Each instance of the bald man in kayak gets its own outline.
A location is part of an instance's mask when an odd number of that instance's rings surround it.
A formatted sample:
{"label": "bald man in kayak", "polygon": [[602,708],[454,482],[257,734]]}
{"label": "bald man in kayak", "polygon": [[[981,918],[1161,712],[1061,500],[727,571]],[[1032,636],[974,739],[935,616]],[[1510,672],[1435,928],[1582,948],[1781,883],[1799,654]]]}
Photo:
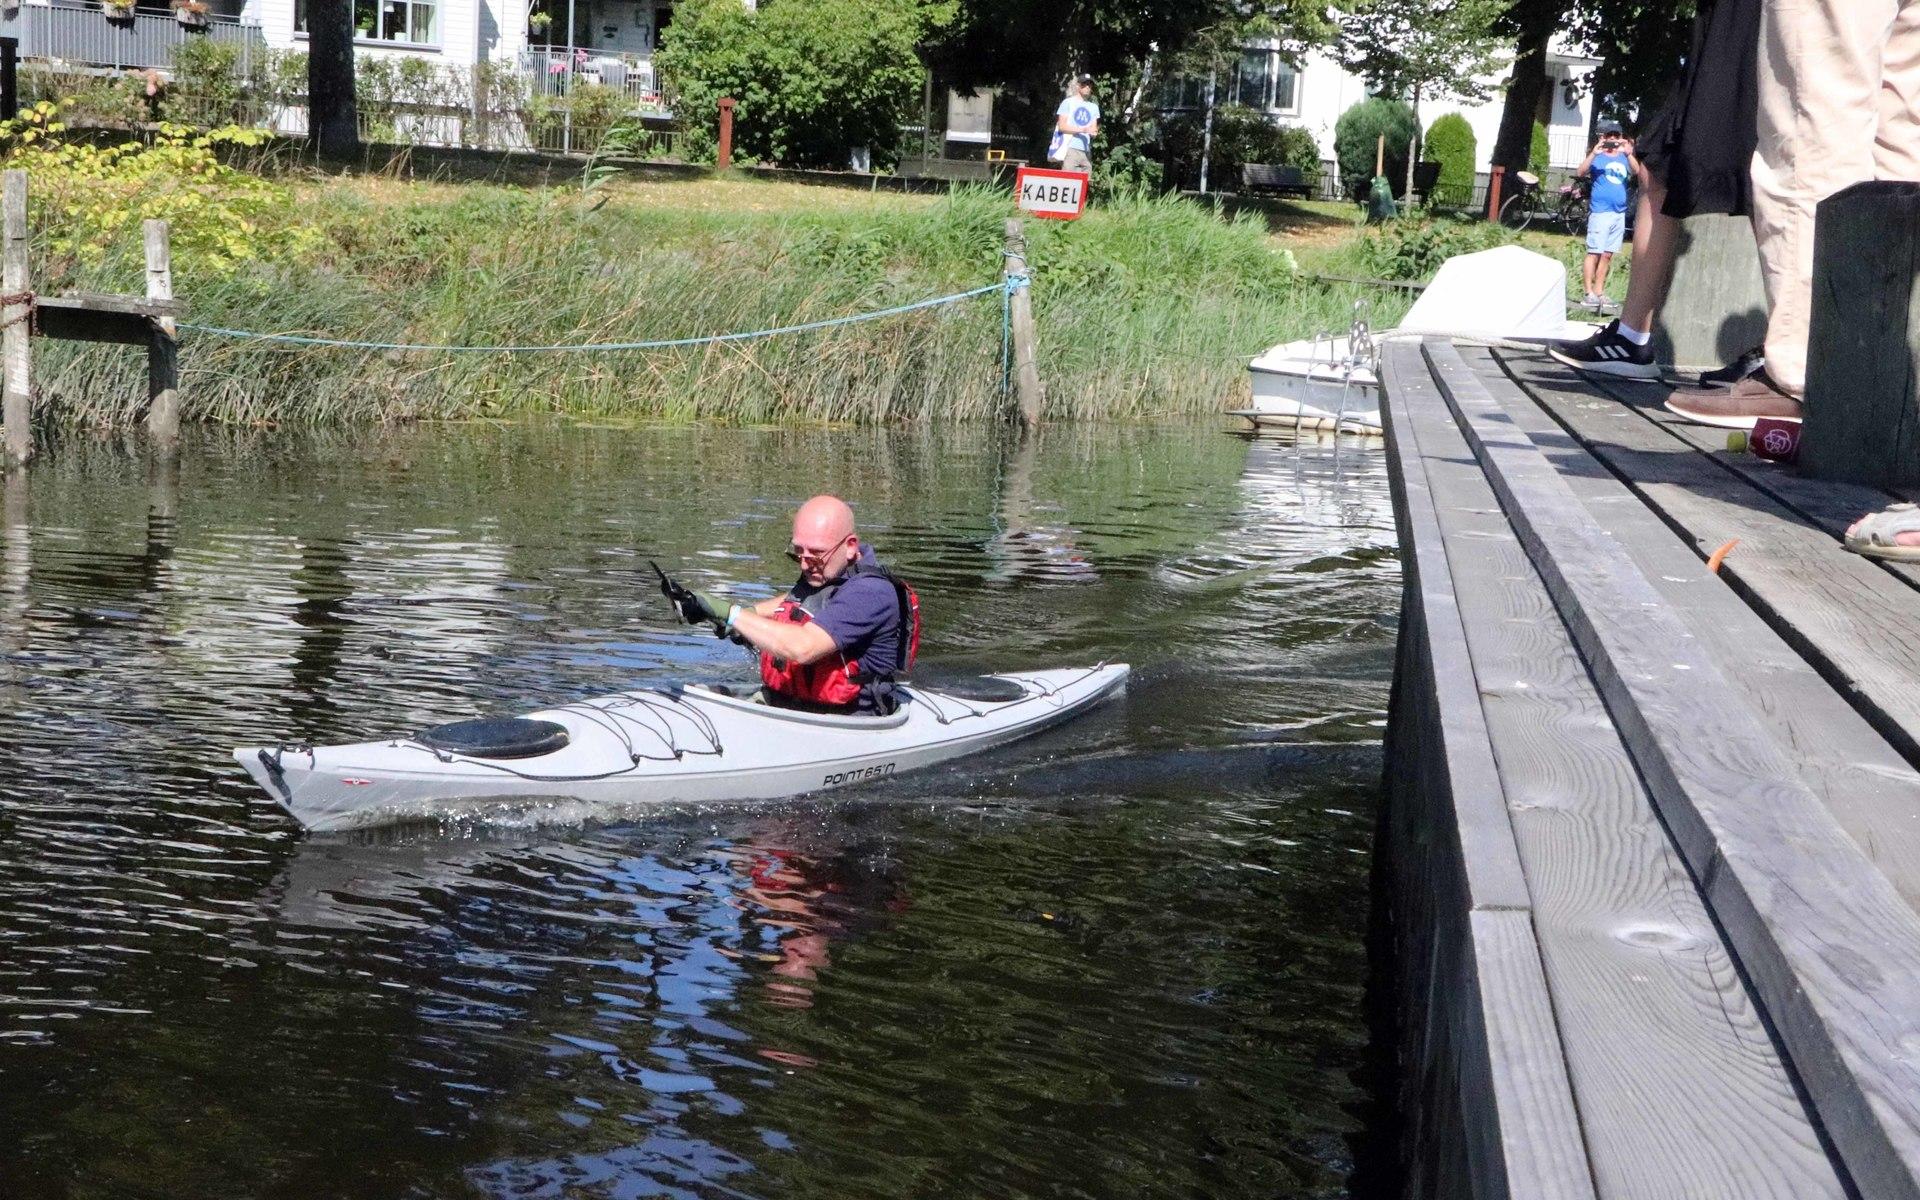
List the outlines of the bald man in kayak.
{"label": "bald man in kayak", "polygon": [[772,700],[804,708],[880,715],[894,711],[894,678],[911,666],[918,649],[920,626],[917,597],[911,587],[878,563],[870,546],[860,543],[851,507],[837,497],[822,494],[807,501],[795,514],[788,556],[800,566],[800,576],[788,592],[748,607],[687,590],[663,578],[662,587],[688,624],[712,623],[718,636],[732,636],[759,651],[762,680]]}

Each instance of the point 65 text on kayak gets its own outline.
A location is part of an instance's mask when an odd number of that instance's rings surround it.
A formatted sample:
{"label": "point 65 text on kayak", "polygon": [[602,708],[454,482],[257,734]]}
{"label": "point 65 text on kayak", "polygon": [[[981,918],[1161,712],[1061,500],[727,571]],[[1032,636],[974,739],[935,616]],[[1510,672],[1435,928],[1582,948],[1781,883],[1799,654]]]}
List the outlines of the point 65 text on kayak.
{"label": "point 65 text on kayak", "polygon": [[852,769],[841,772],[829,774],[824,778],[822,786],[833,786],[852,783],[893,774],[895,770],[895,763],[889,762],[869,767]]}

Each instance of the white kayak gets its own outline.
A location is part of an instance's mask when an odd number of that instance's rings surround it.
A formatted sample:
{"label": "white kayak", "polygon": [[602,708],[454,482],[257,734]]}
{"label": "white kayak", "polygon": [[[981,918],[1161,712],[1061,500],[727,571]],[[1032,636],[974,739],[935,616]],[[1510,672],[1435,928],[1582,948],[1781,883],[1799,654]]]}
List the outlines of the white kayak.
{"label": "white kayak", "polygon": [[596,804],[689,803],[771,799],[871,782],[1024,737],[1076,715],[1121,690],[1130,672],[1125,663],[987,677],[982,686],[940,691],[898,684],[899,709],[886,717],[796,711],[699,685],[629,692],[565,704],[512,720],[463,722],[410,737],[328,747],[288,746],[237,748],[233,756],[272,797],[309,831],[339,831],[441,817],[483,814],[495,802],[513,798],[564,798]]}

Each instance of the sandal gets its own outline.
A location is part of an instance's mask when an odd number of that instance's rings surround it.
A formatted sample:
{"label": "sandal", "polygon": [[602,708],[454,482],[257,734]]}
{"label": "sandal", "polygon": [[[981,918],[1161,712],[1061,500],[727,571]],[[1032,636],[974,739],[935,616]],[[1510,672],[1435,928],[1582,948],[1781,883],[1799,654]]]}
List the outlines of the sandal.
{"label": "sandal", "polygon": [[1920,563],[1920,545],[1900,545],[1895,540],[1900,533],[1920,534],[1920,506],[1913,503],[1896,503],[1863,519],[1843,540],[1846,549],[1870,558]]}

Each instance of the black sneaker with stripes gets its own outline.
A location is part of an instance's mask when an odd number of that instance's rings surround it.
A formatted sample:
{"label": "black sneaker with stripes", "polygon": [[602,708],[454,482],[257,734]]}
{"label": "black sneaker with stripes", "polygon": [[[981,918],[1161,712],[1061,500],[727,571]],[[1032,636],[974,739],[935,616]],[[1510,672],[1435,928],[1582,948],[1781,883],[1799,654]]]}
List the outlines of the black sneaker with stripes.
{"label": "black sneaker with stripes", "polygon": [[1651,344],[1639,345],[1620,335],[1617,318],[1583,342],[1561,342],[1548,349],[1554,359],[1583,371],[1639,379],[1656,379],[1660,377],[1660,368],[1655,364]]}

